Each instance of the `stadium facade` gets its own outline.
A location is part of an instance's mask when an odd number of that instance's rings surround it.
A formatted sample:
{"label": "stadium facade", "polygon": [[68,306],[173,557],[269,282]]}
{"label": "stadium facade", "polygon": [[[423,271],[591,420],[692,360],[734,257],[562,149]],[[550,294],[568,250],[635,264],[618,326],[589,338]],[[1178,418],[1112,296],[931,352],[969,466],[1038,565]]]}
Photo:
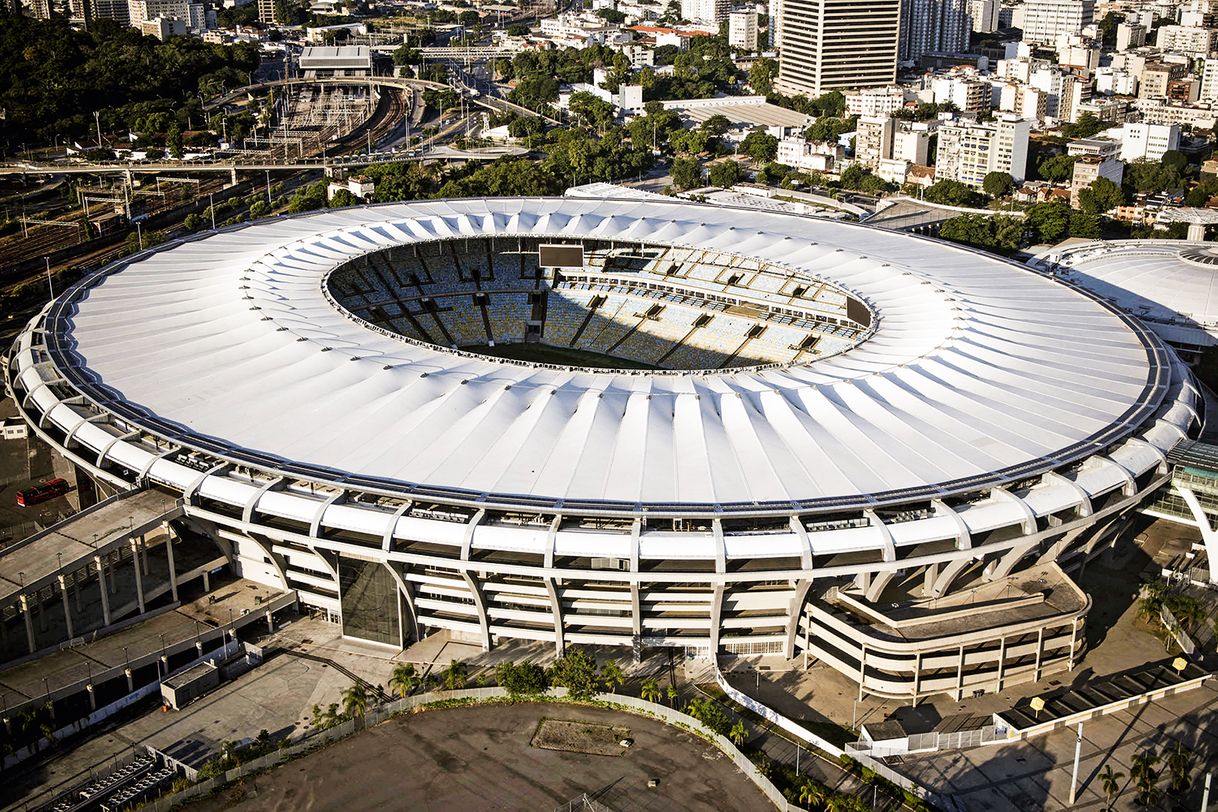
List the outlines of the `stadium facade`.
{"label": "stadium facade", "polygon": [[574,645],[680,646],[694,653],[779,654],[819,659],[859,681],[861,692],[902,698],[988,691],[1074,667],[1090,600],[1069,577],[1104,549],[1140,502],[1168,479],[1166,452],[1199,429],[1199,397],[1183,364],[1151,331],[1094,296],[1029,269],[938,241],[837,222],[660,200],[492,199],[389,204],[265,221],[150,250],[80,282],[31,320],[9,352],[7,384],[30,426],[89,476],[110,488],[153,487],[180,494],[189,523],[219,542],[245,577],[289,589],[342,624],[343,634],[395,647],[440,628],[488,647],[511,637]]}

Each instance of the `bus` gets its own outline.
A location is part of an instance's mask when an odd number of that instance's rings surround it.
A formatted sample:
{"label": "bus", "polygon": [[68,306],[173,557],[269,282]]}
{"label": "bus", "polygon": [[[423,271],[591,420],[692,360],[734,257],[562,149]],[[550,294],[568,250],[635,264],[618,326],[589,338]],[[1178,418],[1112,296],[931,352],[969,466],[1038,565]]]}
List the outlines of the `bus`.
{"label": "bus", "polygon": [[19,491],[16,496],[16,504],[21,507],[26,507],[48,501],[66,494],[70,489],[69,484],[65,479],[57,478],[45,481],[34,486]]}

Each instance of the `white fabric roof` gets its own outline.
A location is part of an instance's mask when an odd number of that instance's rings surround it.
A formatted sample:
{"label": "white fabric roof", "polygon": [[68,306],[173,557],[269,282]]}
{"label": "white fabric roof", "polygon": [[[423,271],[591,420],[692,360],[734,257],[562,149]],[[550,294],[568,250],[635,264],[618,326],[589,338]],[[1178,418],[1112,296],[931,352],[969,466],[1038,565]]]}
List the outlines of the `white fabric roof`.
{"label": "white fabric roof", "polygon": [[1141,241],[1095,242],[1072,246],[1049,256],[1065,267],[1063,277],[1101,296],[1148,323],[1164,339],[1173,343],[1207,346],[1218,343],[1218,264],[1210,265],[1183,257],[1193,251],[1199,256],[1208,256],[1218,263],[1218,251],[1212,243],[1150,240]]}
{"label": "white fabric roof", "polygon": [[[258,223],[160,251],[94,283],[65,328],[87,370],[111,395],[231,453],[268,455],[345,474],[515,498],[738,505],[863,497],[870,494],[987,477],[994,471],[1025,465],[1019,476],[1052,468],[1082,442],[1108,443],[1137,429],[1158,403],[1143,391],[1156,371],[1141,337],[1110,309],[1037,273],[957,247],[868,227],[769,213],[652,200],[493,199],[425,202],[349,209]],[[338,310],[322,291],[325,273],[355,255],[417,240],[494,234],[608,238],[704,247],[804,269],[861,295],[879,315],[876,333],[853,350],[809,364],[763,369],[697,373],[590,372],[512,364],[426,347],[378,332]],[[952,490],[976,489],[981,481],[951,485]]]}

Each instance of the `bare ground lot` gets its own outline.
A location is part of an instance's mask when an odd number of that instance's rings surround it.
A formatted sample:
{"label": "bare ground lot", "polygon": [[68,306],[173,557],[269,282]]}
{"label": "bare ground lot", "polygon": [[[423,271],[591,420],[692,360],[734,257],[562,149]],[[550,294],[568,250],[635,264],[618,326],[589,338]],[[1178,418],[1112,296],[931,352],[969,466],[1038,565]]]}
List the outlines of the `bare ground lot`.
{"label": "bare ground lot", "polygon": [[[478,706],[434,711],[403,717],[358,734],[186,808],[192,812],[219,810],[361,810],[368,809],[453,810],[551,810],[587,792],[605,808],[619,812],[651,810],[764,810],[773,807],[718,748],[693,735],[644,717],[593,708],[546,703]],[[542,719],[576,720],[629,728],[635,744],[621,757],[607,757],[537,748],[529,745]],[[648,789],[649,778],[659,778],[659,787]]]}

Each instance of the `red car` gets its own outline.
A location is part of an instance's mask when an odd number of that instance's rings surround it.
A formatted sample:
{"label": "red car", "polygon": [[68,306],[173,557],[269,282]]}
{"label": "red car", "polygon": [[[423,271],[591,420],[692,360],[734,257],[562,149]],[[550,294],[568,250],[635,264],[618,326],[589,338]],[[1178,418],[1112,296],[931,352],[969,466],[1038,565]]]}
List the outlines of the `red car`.
{"label": "red car", "polygon": [[18,492],[16,496],[16,505],[25,507],[45,502],[66,494],[70,488],[69,484],[65,479],[55,478]]}

